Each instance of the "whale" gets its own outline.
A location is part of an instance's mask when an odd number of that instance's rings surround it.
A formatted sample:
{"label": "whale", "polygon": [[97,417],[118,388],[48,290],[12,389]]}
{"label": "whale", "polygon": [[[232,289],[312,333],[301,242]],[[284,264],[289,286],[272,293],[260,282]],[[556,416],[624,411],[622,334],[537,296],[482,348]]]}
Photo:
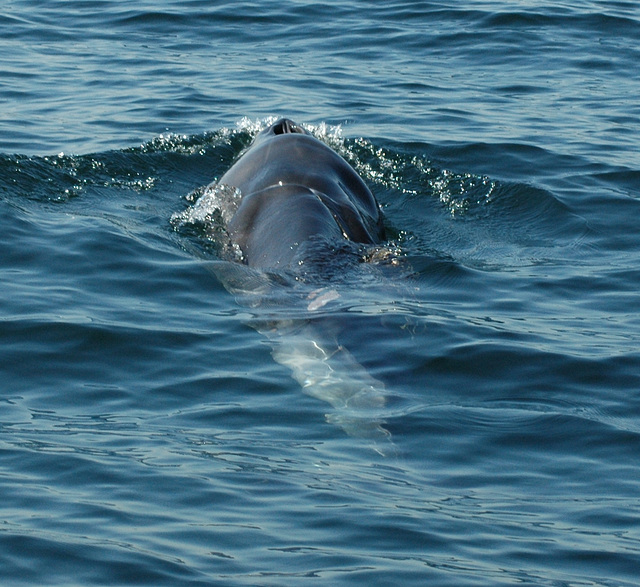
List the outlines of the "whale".
{"label": "whale", "polygon": [[[265,127],[224,174],[205,188],[191,208],[176,217],[177,226],[210,222],[212,238],[231,243],[234,254],[208,263],[207,267],[249,313],[247,324],[266,338],[275,361],[285,367],[306,394],[330,404],[335,409],[324,415],[327,421],[340,427],[349,435],[371,440],[377,452],[386,456],[392,444],[389,433],[383,425],[387,394],[384,383],[373,376],[340,341],[349,310],[360,291],[360,269],[368,258],[359,251],[380,247],[386,237],[381,208],[365,182],[345,159],[300,125],[287,118],[282,118]],[[310,280],[300,275],[300,268],[321,268]],[[355,272],[355,281],[342,282],[340,272]],[[223,231],[211,218],[222,217]],[[348,257],[350,263],[342,265],[343,257]]]}
{"label": "whale", "polygon": [[241,195],[241,201],[227,228],[231,239],[241,250],[243,263],[257,269],[286,268],[299,260],[301,245],[315,240],[334,241],[346,240],[364,244],[380,243],[386,237],[380,207],[372,193],[356,171],[337,153],[298,124],[283,117],[267,127],[258,134],[251,145],[219,180],[217,184],[235,187]]}

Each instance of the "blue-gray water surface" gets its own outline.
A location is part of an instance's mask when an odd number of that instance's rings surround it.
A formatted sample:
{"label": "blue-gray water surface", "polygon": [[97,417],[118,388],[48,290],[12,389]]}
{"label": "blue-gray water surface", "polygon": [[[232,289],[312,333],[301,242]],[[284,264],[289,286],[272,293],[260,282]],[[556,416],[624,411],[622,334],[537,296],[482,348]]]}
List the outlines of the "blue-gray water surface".
{"label": "blue-gray water surface", "polygon": [[[0,6],[0,480],[0,566],[3,585],[465,585],[632,586],[640,580],[640,9],[634,0],[411,2],[269,0],[265,2],[10,0]],[[202,188],[222,175],[262,127],[279,115],[291,116],[345,157],[373,190],[383,209],[392,259],[343,269],[336,256],[314,280],[339,296],[305,315],[296,288],[275,278],[275,306],[243,301],[220,277],[229,267],[211,216],[188,222]],[[338,387],[362,370],[379,383],[383,402],[355,413],[357,426],[345,426],[345,407],[308,392],[277,355],[279,341],[255,323],[273,318],[282,327],[289,315],[319,333],[330,331],[354,361],[331,373]],[[322,340],[281,330],[290,353]]]}

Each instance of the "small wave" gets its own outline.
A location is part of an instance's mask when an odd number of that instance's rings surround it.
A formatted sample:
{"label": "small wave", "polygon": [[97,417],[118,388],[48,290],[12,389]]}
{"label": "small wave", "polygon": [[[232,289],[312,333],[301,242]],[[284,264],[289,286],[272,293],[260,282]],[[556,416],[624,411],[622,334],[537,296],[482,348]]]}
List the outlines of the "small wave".
{"label": "small wave", "polygon": [[159,178],[150,173],[149,167],[136,161],[111,152],[92,155],[68,155],[62,152],[56,155],[40,157],[20,155],[0,156],[0,190],[11,193],[16,196],[36,200],[54,202],[64,202],[80,195],[89,188],[122,188],[142,192],[154,188]]}
{"label": "small wave", "polygon": [[240,190],[231,186],[213,184],[193,191],[185,198],[193,204],[184,210],[173,214],[170,221],[175,231],[186,236],[192,234],[199,240],[211,245],[218,257],[233,261],[242,261],[243,257],[241,249],[231,239],[226,228],[230,220],[237,209],[242,197]]}

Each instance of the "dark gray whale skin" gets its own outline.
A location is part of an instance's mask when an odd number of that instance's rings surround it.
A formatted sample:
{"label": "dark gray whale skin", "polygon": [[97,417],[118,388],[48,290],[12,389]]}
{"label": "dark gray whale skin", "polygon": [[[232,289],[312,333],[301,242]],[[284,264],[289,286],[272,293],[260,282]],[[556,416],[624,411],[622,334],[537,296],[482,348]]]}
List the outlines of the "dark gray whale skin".
{"label": "dark gray whale skin", "polygon": [[244,262],[251,267],[264,270],[287,267],[296,261],[299,246],[316,238],[332,240],[347,239],[358,243],[373,244],[384,240],[384,230],[379,206],[371,192],[352,167],[340,156],[297,124],[287,119],[281,119],[259,133],[250,147],[220,179],[217,184],[232,186],[240,190],[242,197],[238,208],[228,224],[228,230],[232,239],[241,249]]}

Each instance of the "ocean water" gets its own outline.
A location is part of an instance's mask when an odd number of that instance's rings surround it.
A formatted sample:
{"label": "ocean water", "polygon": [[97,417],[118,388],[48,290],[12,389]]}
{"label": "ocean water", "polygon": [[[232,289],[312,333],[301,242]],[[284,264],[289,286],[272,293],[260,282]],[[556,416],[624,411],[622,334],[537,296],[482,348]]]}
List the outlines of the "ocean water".
{"label": "ocean water", "polygon": [[[3,585],[465,585],[632,586],[640,580],[640,9],[638,2],[582,0],[555,2],[314,2],[295,0],[257,2],[10,0],[0,6],[0,483],[0,564]],[[295,119],[349,160],[382,205],[389,238],[377,262],[344,265],[337,251],[308,281],[330,295],[321,308],[304,298],[314,293],[275,274],[263,299],[228,284],[236,268],[248,290],[253,276],[225,259],[215,208],[197,204],[205,186],[221,176],[262,127],[282,114]],[[331,369],[331,386],[315,395],[294,370],[303,359]],[[376,401],[353,404],[347,390],[365,377],[376,383]],[[334,341],[341,351],[328,362],[307,351]]]}

